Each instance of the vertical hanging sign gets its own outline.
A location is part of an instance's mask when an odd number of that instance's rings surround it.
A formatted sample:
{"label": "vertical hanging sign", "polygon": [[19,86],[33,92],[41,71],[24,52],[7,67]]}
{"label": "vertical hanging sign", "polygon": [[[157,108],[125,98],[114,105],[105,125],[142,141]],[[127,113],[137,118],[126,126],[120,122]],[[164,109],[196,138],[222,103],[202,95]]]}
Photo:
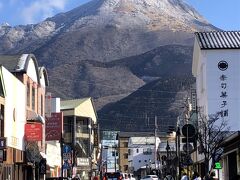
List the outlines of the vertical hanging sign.
{"label": "vertical hanging sign", "polygon": [[47,117],[46,120],[46,141],[56,140],[60,140],[61,138],[61,134],[63,127],[63,113],[61,112],[57,113],[53,113],[52,112],[51,117]]}
{"label": "vertical hanging sign", "polygon": [[228,63],[227,62],[222,60],[218,63],[218,67],[221,71],[222,72],[219,78],[220,82],[219,81],[220,88],[220,92],[219,96],[221,100],[219,107],[220,107],[219,115],[223,118],[228,116],[228,103],[227,99],[228,95],[228,78],[226,74],[226,71],[228,67]]}

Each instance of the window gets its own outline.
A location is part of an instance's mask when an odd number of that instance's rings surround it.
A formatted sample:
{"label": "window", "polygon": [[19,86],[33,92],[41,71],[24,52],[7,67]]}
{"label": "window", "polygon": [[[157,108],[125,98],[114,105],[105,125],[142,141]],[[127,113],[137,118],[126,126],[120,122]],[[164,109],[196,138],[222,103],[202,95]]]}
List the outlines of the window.
{"label": "window", "polygon": [[136,153],[139,153],[139,149],[136,149]]}
{"label": "window", "polygon": [[2,81],[0,77],[0,96],[4,97],[4,91]]}
{"label": "window", "polygon": [[112,155],[113,157],[118,156],[118,152],[114,151],[112,151]]}
{"label": "window", "polygon": [[32,91],[32,110],[35,110],[35,88],[33,86]]}
{"label": "window", "polygon": [[128,154],[126,153],[122,156],[124,156],[124,159],[128,159]]}
{"label": "window", "polygon": [[123,142],[123,147],[128,147],[128,142]]}
{"label": "window", "polygon": [[128,149],[128,154],[131,155],[131,149]]}
{"label": "window", "polygon": [[150,148],[147,148],[143,149],[143,154],[146,155],[151,155],[152,153],[152,149]]}
{"label": "window", "polygon": [[128,171],[128,165],[124,165],[124,170],[125,172]]}
{"label": "window", "polygon": [[30,107],[30,83],[28,81],[27,86],[27,106]]}
{"label": "window", "polygon": [[43,111],[44,107],[43,106],[44,102],[43,104],[43,95],[41,95],[41,115],[44,116]]}

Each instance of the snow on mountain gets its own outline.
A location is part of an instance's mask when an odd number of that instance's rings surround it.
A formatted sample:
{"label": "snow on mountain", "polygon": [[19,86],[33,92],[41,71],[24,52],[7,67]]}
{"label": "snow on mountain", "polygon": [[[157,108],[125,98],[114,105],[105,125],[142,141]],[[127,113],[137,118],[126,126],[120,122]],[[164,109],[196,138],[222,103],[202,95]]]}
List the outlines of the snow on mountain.
{"label": "snow on mountain", "polygon": [[[80,14],[79,18],[75,22],[71,29],[73,30],[83,27],[81,26],[90,25],[88,26],[99,24],[103,25],[106,24],[113,24],[119,26],[131,25],[130,28],[145,26],[150,30],[168,29],[169,28],[175,30],[195,31],[196,29],[200,28],[202,24],[208,24],[208,22],[191,7],[185,3],[181,0],[96,0],[89,3],[84,7],[86,12],[91,13],[87,15],[84,13]],[[76,17],[82,9],[81,8],[75,10],[71,12],[76,15],[71,15]]]}
{"label": "snow on mountain", "polygon": [[[53,17],[51,17],[40,23],[29,25],[12,27],[6,24],[0,25],[0,38],[2,45],[0,45],[0,53],[9,52],[12,48],[14,52],[21,51],[26,48],[31,44],[37,41],[42,41],[38,45],[42,45],[54,36],[65,32],[78,31],[82,31],[85,29],[89,29],[96,28],[100,30],[105,28],[110,29],[116,29],[125,31],[140,31],[148,32],[167,31],[177,32],[178,31],[191,33],[192,32],[203,29],[210,29],[214,28],[200,15],[191,7],[181,0],[93,0],[66,13],[61,13]],[[40,46],[36,46],[33,50],[37,49]],[[140,36],[140,35],[136,32],[136,36]]]}

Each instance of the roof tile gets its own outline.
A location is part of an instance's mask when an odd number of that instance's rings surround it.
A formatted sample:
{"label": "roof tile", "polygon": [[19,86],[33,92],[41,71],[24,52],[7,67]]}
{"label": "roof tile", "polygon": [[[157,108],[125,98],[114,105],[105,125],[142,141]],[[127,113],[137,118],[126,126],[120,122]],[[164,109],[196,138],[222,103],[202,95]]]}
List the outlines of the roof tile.
{"label": "roof tile", "polygon": [[209,32],[196,32],[195,35],[198,41],[199,45],[201,49],[240,49],[240,31],[213,31]]}

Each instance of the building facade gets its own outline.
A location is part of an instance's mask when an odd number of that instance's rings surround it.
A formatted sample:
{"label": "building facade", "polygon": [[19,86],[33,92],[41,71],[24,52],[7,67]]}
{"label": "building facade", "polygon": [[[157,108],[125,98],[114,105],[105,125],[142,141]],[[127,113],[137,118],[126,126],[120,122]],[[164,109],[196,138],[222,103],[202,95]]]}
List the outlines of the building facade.
{"label": "building facade", "polygon": [[[6,138],[6,147],[4,147],[4,151],[5,157],[1,163],[2,169],[0,176],[4,179],[17,179],[21,180],[26,179],[33,179],[34,176],[39,179],[44,178],[44,172],[39,172],[35,167],[39,165],[45,153],[44,143],[45,144],[44,130],[45,118],[44,120],[45,98],[45,90],[48,83],[47,73],[44,67],[39,67],[36,59],[33,54],[24,54],[17,56],[0,56],[1,72],[1,85],[3,90],[4,104],[1,109],[4,116],[1,126],[1,138]],[[33,154],[33,148],[35,157]]]}
{"label": "building facade", "polygon": [[[157,151],[160,144],[160,138],[152,136],[150,137],[131,137],[129,138],[128,149],[128,155],[129,171],[132,173],[139,171],[141,168],[145,168],[147,170],[151,171],[151,169],[157,169],[159,165],[159,164],[157,161]],[[149,169],[146,168],[148,167]]]}
{"label": "building facade", "polygon": [[77,175],[81,177],[81,179],[88,179],[95,175],[98,169],[97,165],[98,149],[99,145],[98,144],[97,135],[98,131],[96,131],[98,128],[97,119],[97,115],[91,98],[82,98],[84,99],[66,100],[61,102],[61,112],[63,112],[63,132],[64,144],[69,146],[72,150],[73,156],[70,166],[64,167],[67,172],[66,176],[73,175],[73,176]]}
{"label": "building facade", "polygon": [[[197,102],[197,107],[201,107],[201,113],[209,117],[212,115],[217,115],[221,121],[226,122],[226,126],[230,128],[230,131],[240,131],[240,113],[239,109],[240,105],[240,70],[239,72],[240,64],[240,31],[218,31],[216,32],[199,32],[195,33],[195,40],[193,58],[192,72],[196,80]],[[222,165],[223,168],[217,170],[216,176],[220,179],[234,179],[239,172],[239,146],[230,150],[228,144],[231,144],[230,139],[227,138],[224,145],[228,150],[224,150]],[[203,155],[199,151],[199,147],[194,155],[194,161],[199,163],[200,172],[204,169]],[[232,161],[234,164],[234,168],[230,169]]]}

